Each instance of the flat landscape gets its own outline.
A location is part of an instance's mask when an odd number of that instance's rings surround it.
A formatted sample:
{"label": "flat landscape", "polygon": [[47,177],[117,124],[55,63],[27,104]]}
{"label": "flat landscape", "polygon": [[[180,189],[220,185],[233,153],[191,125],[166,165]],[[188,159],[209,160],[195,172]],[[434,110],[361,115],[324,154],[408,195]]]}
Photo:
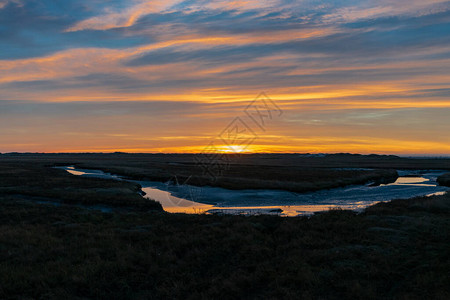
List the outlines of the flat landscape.
{"label": "flat landscape", "polygon": [[450,170],[450,159],[423,158],[419,159],[403,158],[395,156],[337,154],[324,156],[313,156],[294,154],[251,154],[239,155],[233,154],[227,155],[226,166],[218,170],[212,165],[204,169],[197,159],[203,157],[199,154],[133,154],[117,153],[115,154],[5,154],[1,157],[3,162],[37,164],[44,166],[67,166],[72,165],[82,168],[100,170],[138,180],[169,181],[176,175],[182,183],[189,178],[189,184],[200,186],[204,185],[217,186],[232,189],[246,189],[250,188],[279,189],[301,192],[311,191],[370,182],[386,183],[395,181],[399,175],[395,171],[399,169],[422,170]]}
{"label": "flat landscape", "polygon": [[[194,174],[203,179],[201,169],[196,171],[191,155],[71,154],[0,154],[0,299],[86,299],[208,299],[220,297],[226,299],[296,298],[315,299],[447,299],[450,295],[450,246],[450,198],[448,194],[400,200],[376,204],[359,213],[336,209],[306,217],[246,216],[195,214],[171,214],[164,211],[159,203],[142,197],[139,186],[130,182],[75,176],[53,166],[70,165],[107,171],[134,178],[138,177],[165,180],[172,175]],[[407,159],[395,157],[336,155],[321,158],[286,155],[251,155],[238,157],[231,168],[249,169],[246,178],[274,181],[279,171],[279,187],[310,183],[323,177],[325,183],[341,176],[351,184],[388,179],[367,169],[385,170],[408,169],[450,169],[446,159]],[[233,172],[224,175],[232,182],[240,182]],[[233,188],[248,188],[247,182]],[[445,185],[447,176],[442,176],[440,182]],[[269,167],[271,172],[256,172]]]}
{"label": "flat landscape", "polygon": [[450,300],[450,0],[347,1],[236,0],[63,0],[0,0],[0,300],[58,300],[187,299],[198,300],[273,299]]}

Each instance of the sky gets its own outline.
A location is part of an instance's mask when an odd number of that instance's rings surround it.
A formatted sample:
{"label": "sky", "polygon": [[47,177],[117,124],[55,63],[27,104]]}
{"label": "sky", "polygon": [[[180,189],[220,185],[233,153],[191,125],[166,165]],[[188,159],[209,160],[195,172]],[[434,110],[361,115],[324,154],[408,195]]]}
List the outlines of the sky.
{"label": "sky", "polygon": [[406,155],[450,155],[450,1],[432,0],[297,1],[285,0],[216,1],[68,0],[0,0],[0,152],[201,152],[207,149],[223,152],[378,153]]}

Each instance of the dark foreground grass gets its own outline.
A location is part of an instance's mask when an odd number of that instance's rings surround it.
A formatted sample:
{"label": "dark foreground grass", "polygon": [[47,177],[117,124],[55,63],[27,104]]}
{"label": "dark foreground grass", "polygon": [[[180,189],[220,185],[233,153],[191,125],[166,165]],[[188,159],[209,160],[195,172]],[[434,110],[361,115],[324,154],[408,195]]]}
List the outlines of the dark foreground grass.
{"label": "dark foreground grass", "polygon": [[450,187],[450,173],[445,173],[447,174],[444,174],[439,177],[438,177],[437,181],[439,184],[440,185]]}
{"label": "dark foreground grass", "polygon": [[[77,163],[76,157],[68,156],[58,159],[54,157],[0,159],[0,299],[296,299],[450,299],[450,195],[394,201],[375,205],[362,214],[337,210],[309,217],[283,218],[272,216],[229,216],[168,214],[162,211],[159,204],[138,196],[139,186],[131,183],[72,176],[64,171],[48,167],[57,164]],[[83,208],[33,203],[43,199],[69,204],[102,205],[122,208],[112,213],[103,213]],[[95,163],[94,158],[88,162],[83,155],[85,163]],[[99,164],[105,164],[103,155]],[[133,156],[127,162],[134,160],[139,160]]]}
{"label": "dark foreground grass", "polygon": [[450,196],[437,197],[395,201],[385,204],[379,204],[358,215],[348,211],[332,211],[308,218],[282,218],[271,216],[253,216],[172,215],[163,212],[101,213],[82,209],[32,204],[9,197],[0,198],[0,299],[260,299],[450,299]]}
{"label": "dark foreground grass", "polygon": [[0,195],[11,195],[17,198],[42,201],[46,201],[70,204],[76,204],[88,206],[103,205],[115,208],[131,209],[144,211],[149,210],[162,210],[161,205],[156,201],[145,199],[138,193],[142,190],[138,184],[122,181],[107,180],[98,178],[86,178],[72,175],[64,170],[52,168],[44,161],[37,160],[33,162],[25,162],[20,160],[6,161],[0,159]]}

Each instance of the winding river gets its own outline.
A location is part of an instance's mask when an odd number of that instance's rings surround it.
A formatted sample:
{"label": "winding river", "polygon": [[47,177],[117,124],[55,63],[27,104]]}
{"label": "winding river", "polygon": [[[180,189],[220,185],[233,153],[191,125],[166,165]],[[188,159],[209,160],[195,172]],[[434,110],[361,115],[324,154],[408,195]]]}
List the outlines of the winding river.
{"label": "winding river", "polygon": [[[437,185],[436,178],[449,171],[432,170],[416,171],[408,171],[398,170],[400,176],[395,183],[377,186],[365,185],[351,186],[301,194],[280,190],[231,190],[214,187],[198,187],[176,183],[176,178],[166,183],[151,181],[132,181],[140,184],[147,197],[155,200],[161,203],[165,211],[173,213],[208,213],[231,214],[274,214],[284,216],[306,215],[332,208],[350,209],[359,211],[370,205],[379,202],[402,198],[410,198],[419,196],[444,194],[449,188]],[[119,176],[96,170],[79,169],[72,166],[57,167],[77,176],[94,177],[119,180],[126,180]]]}

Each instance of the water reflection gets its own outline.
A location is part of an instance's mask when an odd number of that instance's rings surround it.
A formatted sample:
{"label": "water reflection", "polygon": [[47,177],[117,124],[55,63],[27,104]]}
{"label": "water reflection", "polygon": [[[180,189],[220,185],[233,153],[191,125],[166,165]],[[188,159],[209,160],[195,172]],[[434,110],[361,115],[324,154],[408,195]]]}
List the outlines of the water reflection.
{"label": "water reflection", "polygon": [[161,183],[160,185],[153,182],[139,182],[143,186],[142,190],[146,193],[146,197],[153,199],[161,203],[165,211],[173,213],[192,213],[196,214],[205,212],[214,207],[213,205],[200,203],[174,196],[171,192],[163,189],[167,189],[167,185]]}
{"label": "water reflection", "polygon": [[[343,209],[360,210],[375,203],[400,198],[409,198],[418,196],[443,194],[450,189],[436,185],[436,180],[439,175],[445,173],[444,171],[425,171],[420,174],[411,174],[406,171],[400,171],[401,177],[394,183],[375,186],[368,185],[364,186],[352,186],[299,194],[281,190],[230,190],[214,187],[196,187],[188,185],[147,181],[134,181],[140,184],[147,197],[160,202],[165,210],[172,213],[192,213],[243,214],[247,215],[258,214],[271,214],[285,216],[307,215],[315,212],[339,208]],[[100,171],[79,169],[72,167],[60,167],[75,175],[115,179],[122,180],[119,176],[108,174]]]}
{"label": "water reflection", "polygon": [[[430,178],[420,177],[399,177],[396,182],[389,184],[382,184],[381,186],[403,185],[425,186],[436,186],[435,182],[431,181]],[[428,184],[423,184],[426,182],[428,182]]]}

